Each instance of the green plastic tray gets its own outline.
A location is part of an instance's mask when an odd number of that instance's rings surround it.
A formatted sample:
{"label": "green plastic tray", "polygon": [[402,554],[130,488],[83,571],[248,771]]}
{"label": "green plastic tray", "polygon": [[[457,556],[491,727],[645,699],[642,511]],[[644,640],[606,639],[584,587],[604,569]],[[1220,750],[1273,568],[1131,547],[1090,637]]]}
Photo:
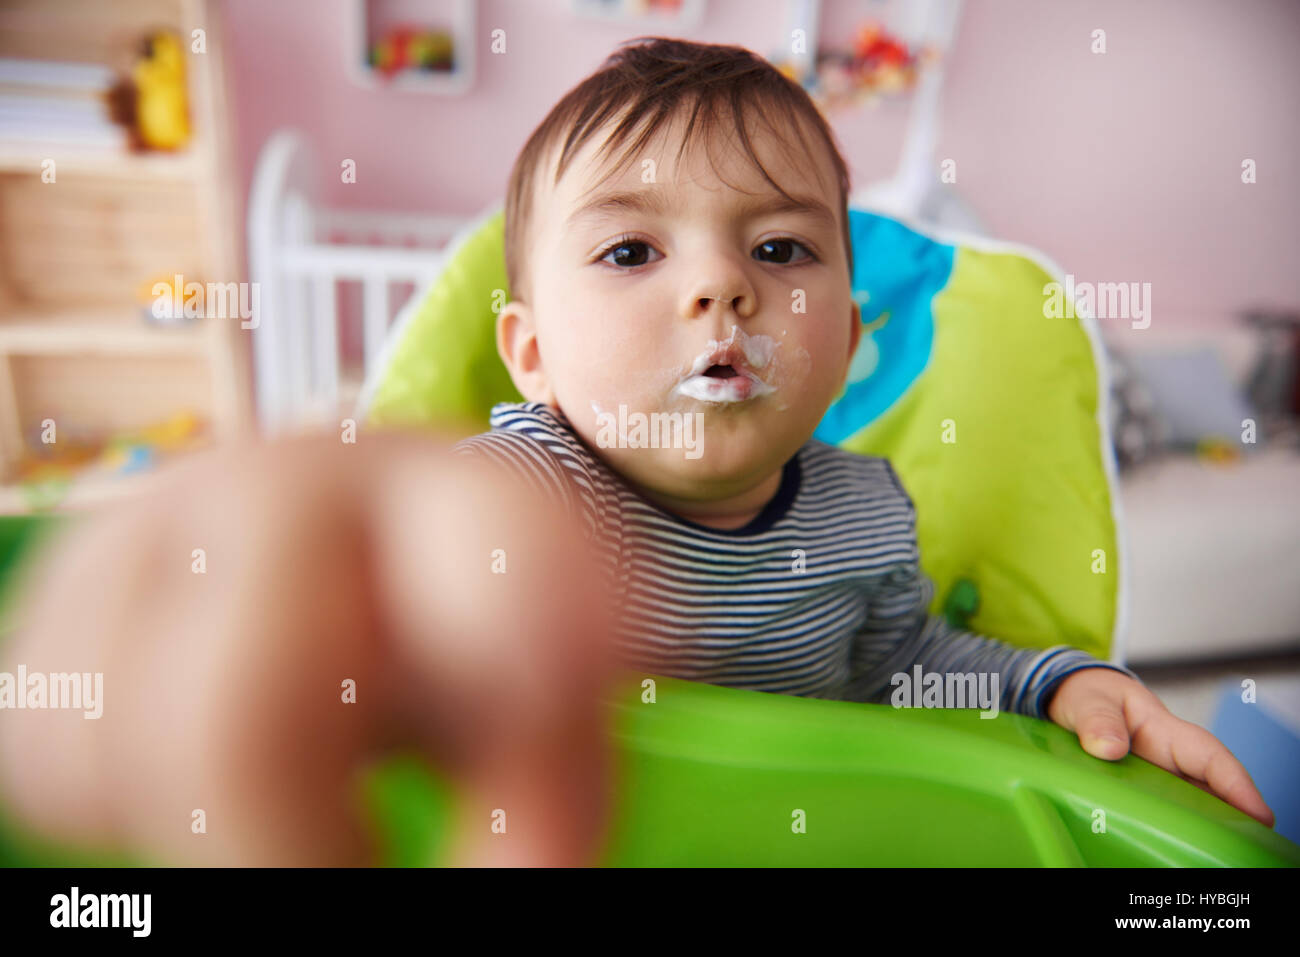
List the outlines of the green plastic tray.
{"label": "green plastic tray", "polygon": [[[766,694],[656,677],[654,703],[643,702],[641,689],[613,699],[618,799],[602,864],[621,866],[1289,866],[1300,866],[1300,847],[1203,791],[1132,755],[1112,764],[1085,754],[1074,735],[1051,723],[1008,713],[984,720],[977,711],[912,710]],[[363,788],[384,863],[407,867],[442,863],[453,793],[445,780],[414,755],[397,755],[367,774]],[[135,864],[119,856],[35,842],[0,818],[0,865]],[[29,542],[33,528],[17,532],[0,519],[0,544]],[[12,556],[0,555],[0,569],[12,567]]]}

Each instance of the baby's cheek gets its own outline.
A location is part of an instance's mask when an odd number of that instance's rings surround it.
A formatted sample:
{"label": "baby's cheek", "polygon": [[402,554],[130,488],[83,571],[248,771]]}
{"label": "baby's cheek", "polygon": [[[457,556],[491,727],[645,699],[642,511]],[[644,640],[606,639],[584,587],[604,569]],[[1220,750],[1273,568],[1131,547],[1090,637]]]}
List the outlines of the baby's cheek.
{"label": "baby's cheek", "polygon": [[775,389],[771,396],[777,409],[783,412],[806,403],[811,395],[816,394],[818,390],[809,390],[810,384],[816,382],[813,378],[815,366],[813,356],[800,340],[785,328],[777,340],[778,345],[763,378]]}
{"label": "baby's cheek", "polygon": [[563,412],[577,432],[590,444],[594,443],[605,421],[611,418],[617,421],[620,405],[630,411],[642,411],[648,400],[637,392],[628,380],[636,376],[611,363],[595,361],[582,368],[576,368],[556,392]]}
{"label": "baby's cheek", "polygon": [[585,408],[590,408],[594,402],[604,410],[616,412],[620,404],[626,406],[629,412],[649,413],[661,410],[669,400],[671,391],[689,366],[674,357],[661,354],[661,350],[653,343],[638,342],[624,345],[607,344],[600,357],[581,369],[576,370],[572,380],[574,388],[570,390],[575,400]]}

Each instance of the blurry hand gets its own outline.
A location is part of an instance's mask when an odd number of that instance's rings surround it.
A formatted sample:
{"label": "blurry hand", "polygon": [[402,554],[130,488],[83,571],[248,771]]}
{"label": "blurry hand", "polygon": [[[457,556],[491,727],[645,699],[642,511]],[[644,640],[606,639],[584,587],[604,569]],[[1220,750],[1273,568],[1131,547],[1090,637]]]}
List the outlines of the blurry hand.
{"label": "blurry hand", "polygon": [[[184,464],[151,497],[91,518],[46,554],[35,571],[18,632],[0,650],[0,671],[103,673],[103,717],[88,720],[81,710],[0,710],[0,797],[31,827],[62,839],[108,843],[167,864],[306,865],[375,863],[354,787],[360,770],[393,747],[416,744],[457,783],[464,798],[455,827],[454,864],[592,864],[599,854],[608,798],[606,740],[598,696],[611,675],[608,613],[586,550],[568,525],[512,482],[452,456],[423,436],[365,434],[354,446],[323,437],[223,450]],[[491,830],[495,810],[505,811],[505,834]],[[197,809],[204,813],[206,834],[191,830]],[[345,702],[348,681],[355,682],[355,703]]]}

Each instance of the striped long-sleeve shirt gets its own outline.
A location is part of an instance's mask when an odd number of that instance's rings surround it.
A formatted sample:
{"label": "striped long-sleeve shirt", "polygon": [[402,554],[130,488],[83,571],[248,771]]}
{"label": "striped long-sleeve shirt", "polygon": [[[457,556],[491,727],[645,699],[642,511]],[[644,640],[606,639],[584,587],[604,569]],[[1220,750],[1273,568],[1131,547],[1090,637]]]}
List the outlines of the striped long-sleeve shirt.
{"label": "striped long-sleeve shirt", "polygon": [[690,680],[777,693],[883,703],[894,695],[897,674],[973,674],[998,675],[999,709],[1043,718],[1051,690],[1068,674],[1088,666],[1120,669],[1074,648],[1024,649],[949,627],[943,619],[927,614],[934,586],[920,568],[915,510],[889,462],[809,440],[786,465],[777,494],[747,526],[733,530],[710,529],[669,513],[638,494],[581,441],[560,410],[538,403],[501,403],[492,409],[492,431],[461,441],[455,452],[487,458],[538,488],[575,515],[603,561],[622,614],[618,640],[621,657],[631,667]]}

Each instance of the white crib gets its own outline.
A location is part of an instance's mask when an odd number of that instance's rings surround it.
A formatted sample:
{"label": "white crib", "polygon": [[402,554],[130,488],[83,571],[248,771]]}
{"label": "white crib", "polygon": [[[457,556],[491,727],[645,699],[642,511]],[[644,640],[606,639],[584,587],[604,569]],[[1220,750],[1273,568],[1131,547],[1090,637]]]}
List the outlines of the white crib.
{"label": "white crib", "polygon": [[[452,238],[472,221],[459,217],[329,209],[315,201],[320,172],[303,135],[291,130],[280,130],[269,139],[258,159],[250,191],[247,225],[250,278],[259,291],[252,329],[258,416],[262,432],[272,434],[337,421],[350,413],[377,368],[397,303],[407,302],[424,291],[442,267]],[[361,362],[347,367],[340,359],[341,334],[349,285],[360,286]]]}

